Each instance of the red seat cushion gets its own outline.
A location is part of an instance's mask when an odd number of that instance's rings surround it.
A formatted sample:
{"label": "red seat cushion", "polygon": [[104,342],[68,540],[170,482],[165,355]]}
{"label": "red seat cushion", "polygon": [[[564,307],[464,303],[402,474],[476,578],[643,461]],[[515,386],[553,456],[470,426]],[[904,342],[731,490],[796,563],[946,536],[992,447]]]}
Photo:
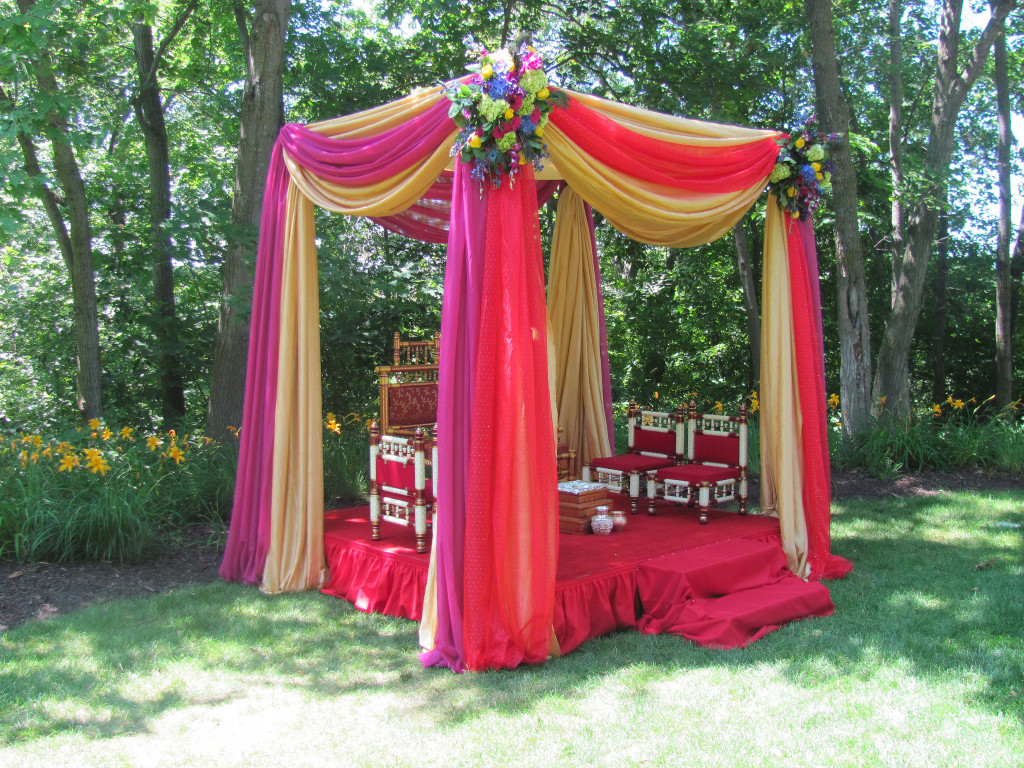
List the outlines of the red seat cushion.
{"label": "red seat cushion", "polygon": [[657,476],[660,481],[668,480],[687,483],[692,486],[702,482],[717,482],[739,479],[739,470],[734,468],[710,466],[697,464],[688,464],[660,469]]}
{"label": "red seat cushion", "polygon": [[626,454],[618,456],[598,458],[591,461],[591,466],[597,469],[616,470],[624,473],[635,472],[644,472],[672,466],[672,459],[657,457],[646,456],[638,454]]}

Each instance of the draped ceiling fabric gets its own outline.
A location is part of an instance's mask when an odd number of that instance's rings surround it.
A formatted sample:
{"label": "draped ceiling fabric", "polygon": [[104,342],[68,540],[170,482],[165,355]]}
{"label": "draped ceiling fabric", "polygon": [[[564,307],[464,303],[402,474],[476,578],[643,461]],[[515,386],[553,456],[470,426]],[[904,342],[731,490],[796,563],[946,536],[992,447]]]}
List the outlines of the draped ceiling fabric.
{"label": "draped ceiling fabric", "polygon": [[[647,243],[683,248],[724,236],[761,195],[777,156],[776,133],[680,119],[569,92],[569,108],[554,110],[544,136],[550,155],[535,182],[529,167],[500,189],[476,181],[448,156],[458,130],[448,116],[449,102],[438,87],[368,111],[308,126],[286,125],[278,138],[268,174],[256,267],[243,423],[233,514],[220,575],[277,592],[315,588],[323,577],[322,445],[314,204],[341,213],[366,216],[399,234],[448,245],[442,324],[438,426],[438,507],[421,635],[425,663],[477,670],[540,662],[558,651],[551,627],[557,541],[554,444],[550,402],[556,401],[579,451],[603,451],[610,438],[610,404],[602,309],[589,206],[626,234]],[[790,568],[803,577],[817,578],[840,573],[850,565],[829,553],[829,483],[816,259],[809,222],[796,222],[770,202],[765,247],[762,491],[778,513]],[[559,229],[546,314],[536,212],[561,183]],[[555,330],[554,392],[549,390],[548,325]]]}

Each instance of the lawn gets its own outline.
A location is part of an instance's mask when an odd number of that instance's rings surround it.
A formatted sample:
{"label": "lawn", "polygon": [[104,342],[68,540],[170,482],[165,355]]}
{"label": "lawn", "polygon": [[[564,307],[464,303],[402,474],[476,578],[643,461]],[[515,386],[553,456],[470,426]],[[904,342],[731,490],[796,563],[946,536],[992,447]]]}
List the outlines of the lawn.
{"label": "lawn", "polygon": [[27,624],[0,637],[0,765],[447,766],[1024,766],[1024,546],[1024,507],[1023,491],[850,501],[834,507],[833,548],[856,564],[852,576],[831,584],[836,615],[793,624],[741,651],[714,651],[674,638],[622,632],[590,642],[561,660],[509,672],[459,675],[420,667],[416,655],[416,627],[412,622],[358,613],[347,603],[317,593],[268,597],[254,589],[219,583],[150,598],[104,604],[63,618]]}

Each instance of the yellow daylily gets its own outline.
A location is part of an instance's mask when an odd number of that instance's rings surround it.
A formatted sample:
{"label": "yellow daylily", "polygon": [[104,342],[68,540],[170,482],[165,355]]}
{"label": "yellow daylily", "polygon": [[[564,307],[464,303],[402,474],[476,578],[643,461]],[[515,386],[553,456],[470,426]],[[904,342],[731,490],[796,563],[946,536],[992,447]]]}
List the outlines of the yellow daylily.
{"label": "yellow daylily", "polygon": [[155,451],[158,447],[162,445],[162,441],[154,435],[150,435],[146,440],[146,445],[151,451]]}
{"label": "yellow daylily", "polygon": [[58,467],[58,471],[61,472],[65,471],[70,473],[73,468],[80,466],[80,461],[77,455],[72,453],[68,453],[63,455],[60,463]]}
{"label": "yellow daylily", "polygon": [[133,441],[134,439],[132,436],[135,428],[125,426],[119,432],[121,439],[129,441]]}

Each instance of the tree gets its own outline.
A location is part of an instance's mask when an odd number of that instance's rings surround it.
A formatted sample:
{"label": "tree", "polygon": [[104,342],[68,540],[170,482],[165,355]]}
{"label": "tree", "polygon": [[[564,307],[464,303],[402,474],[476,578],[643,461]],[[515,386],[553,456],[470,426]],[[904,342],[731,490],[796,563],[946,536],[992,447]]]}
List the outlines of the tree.
{"label": "tree", "polygon": [[899,415],[908,413],[910,408],[909,353],[922,303],[924,283],[940,211],[945,198],[957,116],[968,92],[980,74],[993,42],[1000,33],[1005,17],[1016,5],[1015,0],[1001,0],[993,4],[990,18],[962,71],[959,64],[962,0],[945,0],[942,6],[929,137],[924,162],[924,188],[906,219],[905,240],[902,254],[893,261],[893,299],[878,354],[873,387],[875,398],[886,404],[886,413]]}
{"label": "tree", "polygon": [[178,426],[185,413],[185,395],[180,368],[171,244],[165,226],[171,215],[171,169],[164,103],[157,74],[164,54],[198,4],[198,0],[190,0],[178,15],[171,29],[155,51],[152,28],[140,14],[133,23],[133,46],[136,64],[137,82],[133,102],[134,111],[145,142],[150,184],[150,203],[149,240],[153,273],[153,293],[158,366],[162,381],[162,417],[165,428]]}
{"label": "tree", "polygon": [[[21,148],[26,172],[33,181],[34,192],[41,199],[71,279],[78,368],[78,409],[86,419],[102,417],[101,361],[92,236],[86,188],[75,152],[66,110],[68,102],[57,81],[53,64],[52,39],[38,30],[49,30],[48,20],[36,9],[36,0],[18,0],[18,8],[23,18],[9,30],[7,43],[23,46],[21,65],[31,73],[39,92],[40,104],[27,105],[17,102],[17,90],[10,93],[0,85],[0,108],[15,125],[17,140]],[[52,188],[44,175],[35,141],[37,132],[49,136],[53,171],[60,193]],[[43,114],[25,118],[35,109],[43,110]]]}
{"label": "tree", "polygon": [[285,40],[291,8],[290,0],[257,0],[251,26],[246,9],[236,1],[234,8],[240,38],[246,55],[247,69],[241,104],[241,120],[231,221],[235,232],[249,234],[229,245],[224,264],[220,316],[214,351],[206,429],[208,436],[226,436],[229,426],[241,425],[249,329],[241,306],[251,294],[253,277],[249,264],[254,263],[255,242],[261,216],[264,187],[274,142],[284,122],[283,92],[282,88],[285,51]]}
{"label": "tree", "polygon": [[997,153],[997,164],[999,179],[999,217],[995,283],[996,299],[995,340],[995,406],[1000,409],[1012,402],[1013,370],[1013,346],[1011,313],[1013,286],[1011,276],[1011,179],[1010,158],[1012,138],[1010,125],[1011,115],[1005,29],[994,41],[993,74],[996,88],[999,134]]}
{"label": "tree", "polygon": [[[863,247],[860,238],[858,219],[857,179],[849,141],[844,140],[832,149],[835,222],[835,239],[837,270],[837,311],[839,323],[840,355],[840,395],[843,412],[843,430],[848,434],[855,434],[867,427],[870,415],[871,344]],[[807,0],[806,7],[812,45],[812,62],[819,122],[823,131],[848,137],[850,126],[850,111],[842,90],[835,46],[834,26],[831,0]]]}

